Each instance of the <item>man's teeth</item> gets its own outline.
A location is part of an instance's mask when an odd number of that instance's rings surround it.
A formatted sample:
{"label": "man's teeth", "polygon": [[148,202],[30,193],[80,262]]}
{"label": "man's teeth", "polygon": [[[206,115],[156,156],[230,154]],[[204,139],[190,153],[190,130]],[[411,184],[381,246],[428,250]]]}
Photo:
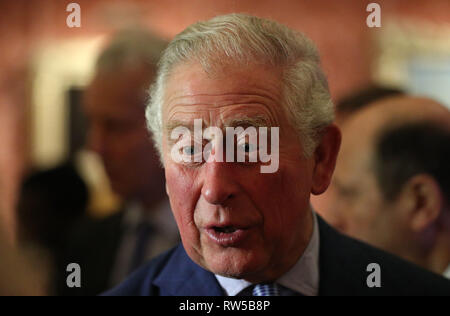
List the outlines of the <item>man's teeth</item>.
{"label": "man's teeth", "polygon": [[236,228],[230,226],[228,227],[215,227],[215,230],[219,232],[226,233],[232,233],[236,231]]}

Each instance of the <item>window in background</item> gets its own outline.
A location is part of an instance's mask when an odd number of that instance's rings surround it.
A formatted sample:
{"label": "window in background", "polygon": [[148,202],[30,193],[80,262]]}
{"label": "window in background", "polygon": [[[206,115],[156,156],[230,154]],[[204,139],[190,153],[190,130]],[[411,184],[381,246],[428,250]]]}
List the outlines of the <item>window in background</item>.
{"label": "window in background", "polygon": [[411,59],[408,64],[408,78],[407,91],[416,94],[424,95],[435,99],[450,108],[450,55],[448,59],[416,58]]}
{"label": "window in background", "polygon": [[422,21],[398,19],[391,17],[378,32],[375,41],[378,53],[373,70],[375,82],[384,85],[398,87],[414,94],[428,96],[441,102],[450,108],[450,53],[450,26],[446,24],[427,23]]}

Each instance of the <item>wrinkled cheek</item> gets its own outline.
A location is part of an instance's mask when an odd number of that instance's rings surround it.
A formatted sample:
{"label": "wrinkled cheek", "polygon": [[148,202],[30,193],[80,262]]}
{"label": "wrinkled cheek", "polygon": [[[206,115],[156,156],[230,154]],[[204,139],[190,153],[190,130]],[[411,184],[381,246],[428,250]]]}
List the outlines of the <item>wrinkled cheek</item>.
{"label": "wrinkled cheek", "polygon": [[171,207],[181,235],[183,243],[198,243],[198,231],[194,223],[194,212],[197,199],[196,189],[190,176],[176,168],[166,167],[166,181]]}

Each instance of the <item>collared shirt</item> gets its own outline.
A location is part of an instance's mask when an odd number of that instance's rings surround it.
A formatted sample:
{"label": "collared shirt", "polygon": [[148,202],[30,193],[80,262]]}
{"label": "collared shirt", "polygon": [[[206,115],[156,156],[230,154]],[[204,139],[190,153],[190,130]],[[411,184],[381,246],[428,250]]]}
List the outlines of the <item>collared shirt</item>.
{"label": "collared shirt", "polygon": [[[294,292],[307,296],[317,296],[319,288],[319,247],[320,243],[319,236],[319,228],[316,214],[312,210],[314,220],[312,236],[303,254],[294,266],[277,280],[276,283]],[[224,277],[219,275],[215,275],[220,285],[228,296],[235,296],[244,289],[253,284],[244,280]]]}
{"label": "collared shirt", "polygon": [[122,221],[123,235],[118,250],[111,278],[111,286],[115,286],[124,280],[130,273],[133,255],[137,243],[138,235],[137,231],[139,224],[146,221],[152,228],[152,233],[145,251],[144,258],[148,260],[169,249],[179,242],[179,235],[176,223],[173,217],[168,200],[164,200],[153,209],[147,212],[143,208],[141,204],[137,203],[130,203],[126,205]]}

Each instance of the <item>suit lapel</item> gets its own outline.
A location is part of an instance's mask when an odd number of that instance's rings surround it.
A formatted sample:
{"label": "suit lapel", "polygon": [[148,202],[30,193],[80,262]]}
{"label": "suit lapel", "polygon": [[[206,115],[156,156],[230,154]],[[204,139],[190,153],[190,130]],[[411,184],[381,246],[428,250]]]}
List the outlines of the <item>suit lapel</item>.
{"label": "suit lapel", "polygon": [[180,245],[175,251],[158,277],[154,280],[153,284],[159,287],[160,291],[159,295],[166,296],[223,296],[224,294],[220,286],[215,277],[211,272],[207,271],[199,266],[190,259],[186,253],[182,245]]}
{"label": "suit lapel", "polygon": [[365,275],[366,267],[362,265],[362,261],[359,257],[362,255],[360,251],[351,240],[337,232],[322,219],[318,215],[319,221],[320,240],[319,263],[320,276],[319,291],[319,295],[360,295],[363,288],[363,283],[365,286]]}

